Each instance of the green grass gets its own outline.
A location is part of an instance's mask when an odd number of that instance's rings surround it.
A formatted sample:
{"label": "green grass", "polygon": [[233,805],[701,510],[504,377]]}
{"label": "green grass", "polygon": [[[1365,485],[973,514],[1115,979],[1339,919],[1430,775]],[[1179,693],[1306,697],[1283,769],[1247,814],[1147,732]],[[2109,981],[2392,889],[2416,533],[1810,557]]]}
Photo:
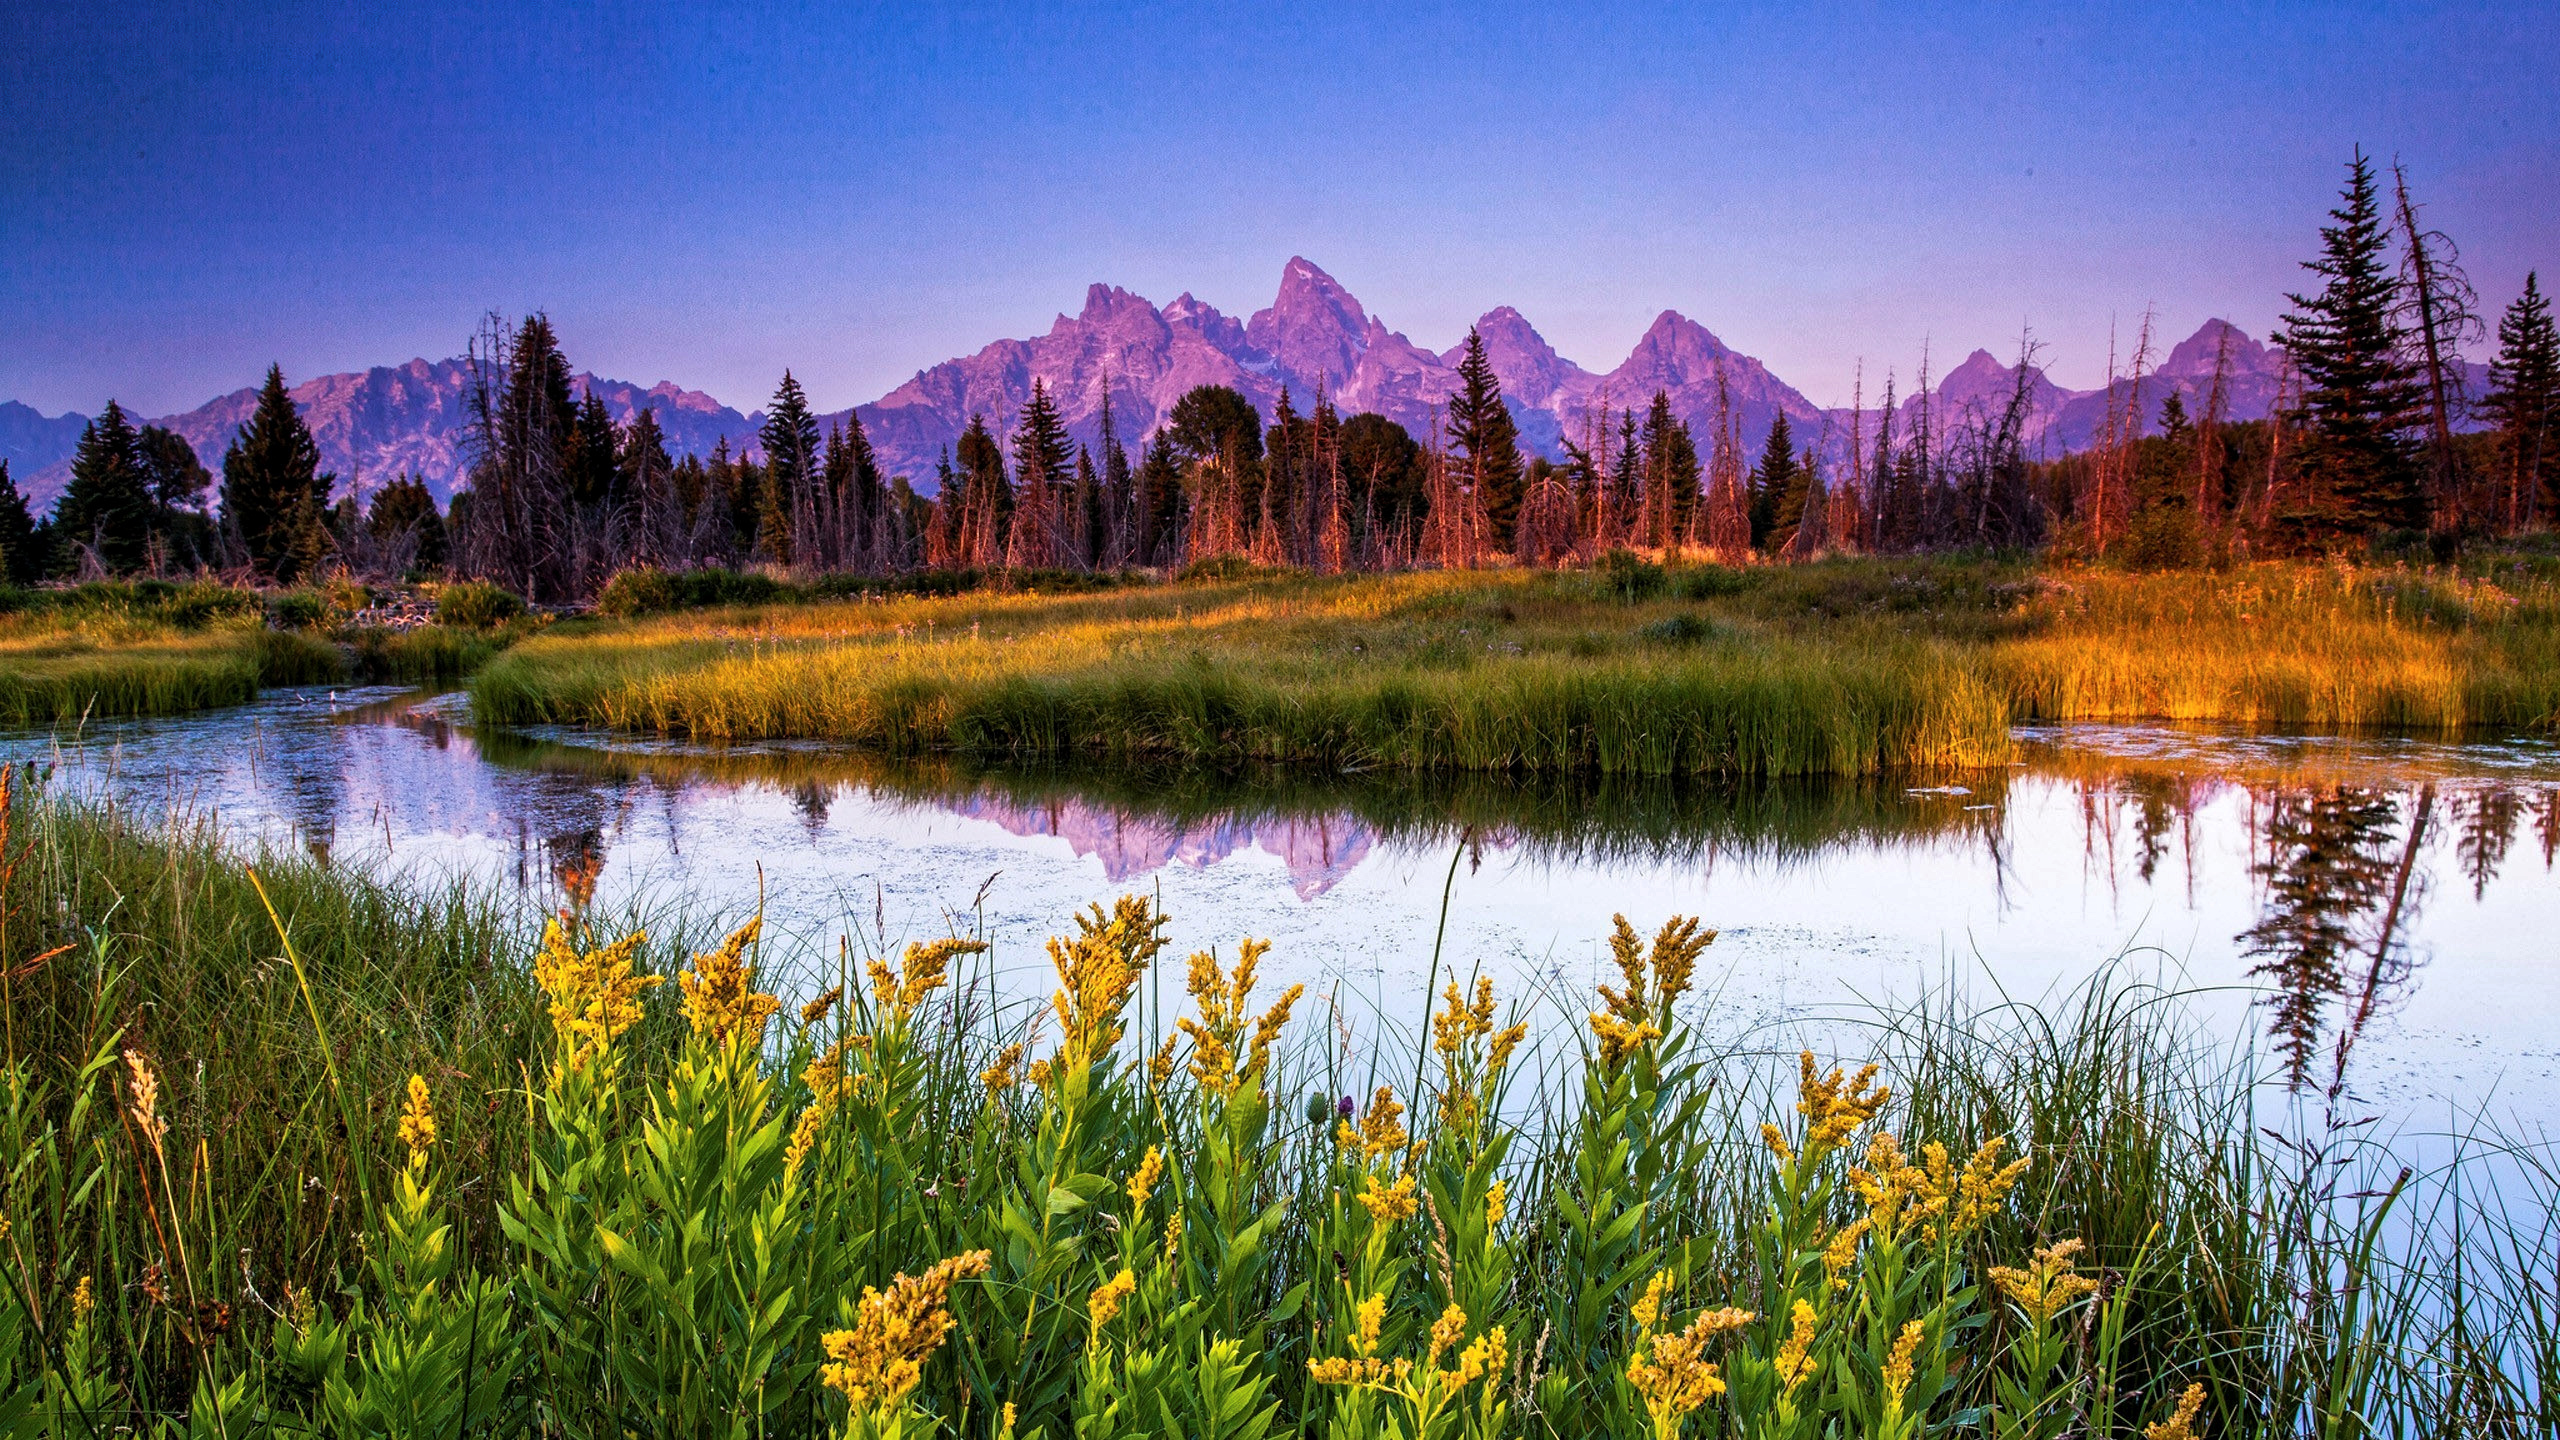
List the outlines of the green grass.
{"label": "green grass", "polygon": [[1579,772],[1626,776],[1855,774],[2007,763],[2012,721],[2158,719],[2304,728],[2549,729],[2560,714],[2560,580],[2522,567],[2491,575],[2273,565],[2220,574],[2041,573],[2026,564],[1931,558],[1669,571],[1627,560],[1590,571],[1255,577],[1079,595],[998,595],[743,607],[564,626],[490,663],[472,684],[477,712],[497,724],[580,723],[723,742],[792,738],[991,759],[1287,763],[1341,770]]}
{"label": "green grass", "polygon": [[[1579,988],[1508,997],[1532,1037],[1500,1085],[1358,1009],[1303,1000],[1259,1083],[1258,1118],[1192,1084],[1184,1049],[1159,1081],[1140,1062],[1195,1006],[1134,1000],[1123,1040],[1084,1081],[989,1092],[979,1077],[1013,1043],[1050,1056],[1059,1020],[998,980],[1010,958],[967,963],[900,1021],[855,991],[824,1020],[779,1019],[761,1049],[688,1040],[675,983],[649,990],[605,1080],[565,1078],[527,959],[531,921],[470,887],[422,888],[283,855],[257,862],[291,945],[281,942],[244,864],[199,825],[151,826],[99,809],[49,801],[17,809],[0,971],[61,943],[75,948],[9,980],[0,1272],[12,1291],[0,1342],[0,1400],[94,1395],[101,1427],[222,1414],[294,1430],[392,1400],[423,1407],[409,1433],[699,1433],[683,1415],[735,1416],[737,1376],[751,1373],[763,1434],[843,1433],[844,1411],[815,1381],[816,1334],[848,1323],[859,1290],[975,1247],[995,1250],[997,1271],[953,1297],[957,1327],[915,1400],[959,1435],[990,1436],[1002,1401],[1059,1436],[1097,1399],[1196,1372],[1213,1337],[1258,1380],[1280,1435],[1324,1432],[1338,1393],[1308,1382],[1306,1359],[1342,1353],[1350,1290],[1390,1296],[1389,1353],[1420,1355],[1419,1331],[1459,1292],[1476,1328],[1502,1319],[1526,1381],[1482,1435],[1618,1432],[1632,1300],[1657,1268],[1675,1272],[1678,1315],[1723,1302],[1781,1314],[1790,1273],[1765,1259],[1771,1214],[1835,1225],[1856,1203],[1791,1194],[1759,1128],[1776,1120],[1801,1141],[1791,1037],[1728,1027],[1712,995],[1693,996],[1631,1067],[1594,1061]],[[1896,1094],[1878,1125],[1961,1156],[1998,1137],[2033,1161],[2020,1187],[1947,1255],[1903,1258],[1968,1284],[2052,1237],[2078,1236],[2110,1278],[2119,1341],[2074,1342],[2069,1406],[2118,1405],[2087,1432],[2129,1438],[2199,1383],[2213,1437],[2546,1430],[2560,1349],[2550,1237],[2560,1201],[2546,1150],[2482,1135],[2419,1177],[2353,1123],[2272,1141],[2259,1127],[2253,1057],[2193,1028],[2182,999],[2115,975],[2038,1003],[1970,1004],[1955,994],[1842,1016],[1847,1057],[1872,1056]],[[1936,1302],[1933,1279],[1914,1303],[1952,1305],[1942,1343],[1967,1359],[1926,1403],[1935,1423],[2002,1398],[2022,1320],[1986,1293]],[[1304,1104],[1385,1085],[1414,1106],[1412,1156],[1346,1162]],[[779,1190],[780,1142],[810,1103],[807,1062],[856,1031],[873,1038],[842,1053],[866,1083],[821,1112],[802,1181]],[[1161,1219],[1131,1215],[1121,1189],[1150,1146],[1175,1158],[1154,1203],[1184,1209],[1187,1280],[1164,1269]],[[1389,1231],[1363,1225],[1352,1192],[1409,1163],[1442,1208]],[[425,1077],[440,1126],[429,1162],[404,1168],[395,1123],[409,1074]],[[1124,1264],[1148,1275],[1124,1326],[1092,1346],[1085,1297]],[[766,947],[766,974],[857,971],[866,950]],[[155,1148],[136,1127],[126,1049],[152,1066],[168,1135]],[[508,1238],[500,1213],[555,1216],[568,1250]],[[1500,1234],[1459,1226],[1498,1177],[1509,1191]],[[1750,1330],[1716,1353],[1737,1384],[1770,1335]],[[1434,1098],[1478,1094],[1492,1127],[1461,1128]],[[73,1330],[71,1293],[86,1275],[98,1312]],[[659,974],[687,947],[659,944],[641,962]],[[432,1262],[417,1248],[429,1225],[450,1225]],[[1836,1311],[1855,1330],[1868,1279]],[[1852,1410],[1833,1433],[1879,1434]]]}

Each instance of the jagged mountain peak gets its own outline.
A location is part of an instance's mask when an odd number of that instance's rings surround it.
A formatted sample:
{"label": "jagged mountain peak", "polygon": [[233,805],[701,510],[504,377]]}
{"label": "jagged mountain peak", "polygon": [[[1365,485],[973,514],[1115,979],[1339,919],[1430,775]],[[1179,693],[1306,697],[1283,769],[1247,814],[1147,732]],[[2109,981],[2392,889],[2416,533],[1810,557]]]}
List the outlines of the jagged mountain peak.
{"label": "jagged mountain peak", "polygon": [[1293,257],[1284,267],[1273,305],[1252,315],[1245,328],[1246,343],[1265,354],[1286,374],[1338,388],[1352,376],[1365,352],[1371,319],[1359,301],[1333,277],[1302,257]]}

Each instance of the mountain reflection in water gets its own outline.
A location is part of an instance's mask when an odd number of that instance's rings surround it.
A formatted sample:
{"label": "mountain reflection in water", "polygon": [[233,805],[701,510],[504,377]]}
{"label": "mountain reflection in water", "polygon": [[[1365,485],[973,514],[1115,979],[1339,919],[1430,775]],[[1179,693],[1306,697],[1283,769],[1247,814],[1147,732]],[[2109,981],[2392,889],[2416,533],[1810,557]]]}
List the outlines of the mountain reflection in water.
{"label": "mountain reflection in water", "polygon": [[2560,997],[2549,953],[2560,915],[2551,876],[2560,835],[2560,753],[2541,741],[2462,744],[2205,735],[2164,729],[2083,727],[2022,732],[2026,762],[2008,771],[1885,779],[1681,783],[1240,769],[1008,769],[787,745],[712,749],[589,734],[474,732],[460,699],[367,691],[332,709],[319,695],[283,693],[231,712],[91,726],[74,736],[0,735],[0,758],[61,764],[55,787],[212,811],[236,829],[371,863],[468,869],[518,887],[532,905],[605,903],[668,888],[721,912],[766,903],[808,935],[849,921],[912,935],[942,928],[959,911],[1029,941],[1084,903],[1130,889],[1160,889],[1197,945],[1276,934],[1275,963],[1394,999],[1417,989],[1450,859],[1461,861],[1451,951],[1524,983],[1586,984],[1612,910],[1648,924],[1677,909],[1725,927],[1714,957],[1732,967],[1716,1003],[1745,1022],[1922,983],[1971,954],[2004,991],[2027,996],[2091,970],[2131,942],[2159,946],[2154,967],[2257,1008],[2272,1059],[2298,1088],[2384,1087],[2406,1100],[2492,1093],[2532,1110],[2560,1111],[2560,1061],[2547,1037]]}

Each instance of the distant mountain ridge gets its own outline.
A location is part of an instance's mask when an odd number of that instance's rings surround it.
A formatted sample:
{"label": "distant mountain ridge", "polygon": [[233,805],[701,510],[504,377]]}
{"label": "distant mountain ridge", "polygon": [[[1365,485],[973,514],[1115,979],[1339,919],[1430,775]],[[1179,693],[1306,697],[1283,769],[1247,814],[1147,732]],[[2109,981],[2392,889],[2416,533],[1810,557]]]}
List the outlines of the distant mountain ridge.
{"label": "distant mountain ridge", "polygon": [[[1303,257],[1290,258],[1271,305],[1239,320],[1186,293],[1161,306],[1117,286],[1092,284],[1077,315],[1058,314],[1045,335],[1002,340],[927,368],[876,401],[820,417],[832,425],[857,412],[886,470],[932,489],[939,459],[977,413],[1005,434],[1038,380],[1055,396],[1072,436],[1096,445],[1106,392],[1119,435],[1134,449],[1188,389],[1207,383],[1235,387],[1269,417],[1285,390],[1302,413],[1324,394],[1344,414],[1375,410],[1426,440],[1455,389],[1463,343],[1436,352],[1391,329],[1331,276]],[[1644,409],[1659,390],[1708,449],[1721,385],[1744,445],[1755,453],[1776,415],[1785,413],[1801,445],[1845,446],[1852,413],[1819,405],[1679,311],[1664,310],[1614,369],[1598,373],[1560,355],[1517,309],[1499,305],[1475,322],[1527,444],[1550,457],[1596,430],[1603,415]],[[313,429],[327,467],[365,487],[412,470],[447,499],[467,473],[464,361],[414,359],[402,365],[309,378],[291,391]],[[2225,415],[2237,421],[2264,417],[2274,400],[2282,353],[2216,318],[2170,349],[2142,386],[2147,421],[2173,388],[2200,414],[2221,345],[2229,338]],[[734,451],[752,450],[762,417],[665,381],[649,388],[580,373],[572,388],[592,387],[619,422],[653,407],[673,451],[706,455],[724,439]],[[51,417],[13,402],[0,403],[0,453],[41,507],[60,491],[85,416]],[[2104,426],[2111,391],[2060,388],[2039,370],[2032,378],[2027,443],[2053,455],[2087,446]],[[1931,403],[1940,428],[1999,413],[2017,371],[1979,349],[1932,381]],[[211,467],[254,406],[255,388],[244,388],[156,422],[185,435]],[[1902,374],[1897,412],[1917,416],[1912,374]],[[1868,377],[1867,400],[1881,404],[1882,376]],[[2119,381],[2111,392],[2123,404],[2131,382]]]}

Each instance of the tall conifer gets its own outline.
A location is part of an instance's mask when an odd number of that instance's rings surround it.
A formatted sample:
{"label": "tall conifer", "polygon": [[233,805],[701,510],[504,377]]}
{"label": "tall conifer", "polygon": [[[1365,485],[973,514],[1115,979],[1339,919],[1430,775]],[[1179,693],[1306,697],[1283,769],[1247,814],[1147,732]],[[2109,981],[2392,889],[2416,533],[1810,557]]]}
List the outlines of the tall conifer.
{"label": "tall conifer", "polygon": [[25,498],[10,476],[7,462],[0,459],[0,582],[21,586],[30,585],[42,578],[49,565],[49,558],[39,552],[37,528]]}
{"label": "tall conifer", "polygon": [[55,525],[67,545],[93,548],[101,565],[113,572],[138,569],[148,556],[153,510],[146,468],[136,433],[119,405],[111,399],[100,416],[86,425],[73,458],[70,483],[56,506]]}
{"label": "tall conifer", "polygon": [[1458,372],[1459,388],[1449,401],[1450,436],[1464,478],[1483,508],[1491,547],[1507,553],[1514,545],[1526,471],[1519,451],[1517,426],[1509,412],[1479,332],[1471,326]]}
{"label": "tall conifer", "polygon": [[2503,314],[2499,327],[2499,351],[2491,369],[2491,388],[2481,408],[2498,430],[2505,480],[2503,497],[2510,525],[2529,526],[2537,522],[2555,497],[2549,494],[2560,482],[2560,340],[2546,296],[2539,289],[2537,272],[2529,272],[2522,292]]}
{"label": "tall conifer", "polygon": [[2408,432],[2420,404],[2420,388],[2406,356],[2405,336],[2395,315],[2398,293],[2372,163],[2359,148],[2350,161],[2348,182],[2322,234],[2322,253],[2303,265],[2325,281],[2317,295],[2294,294],[2277,342],[2287,350],[2302,378],[2303,390],[2295,418],[2306,432],[2296,460],[2310,492],[2289,522],[2298,540],[2326,543],[2378,527],[2417,528],[2427,520],[2420,474]]}
{"label": "tall conifer", "polygon": [[299,526],[306,524],[322,504],[312,493],[335,481],[321,477],[316,443],[293,403],[278,366],[271,366],[250,419],[239,429],[224,455],[221,497],[224,519],[246,550],[246,558],[259,573],[278,579],[293,579]]}

